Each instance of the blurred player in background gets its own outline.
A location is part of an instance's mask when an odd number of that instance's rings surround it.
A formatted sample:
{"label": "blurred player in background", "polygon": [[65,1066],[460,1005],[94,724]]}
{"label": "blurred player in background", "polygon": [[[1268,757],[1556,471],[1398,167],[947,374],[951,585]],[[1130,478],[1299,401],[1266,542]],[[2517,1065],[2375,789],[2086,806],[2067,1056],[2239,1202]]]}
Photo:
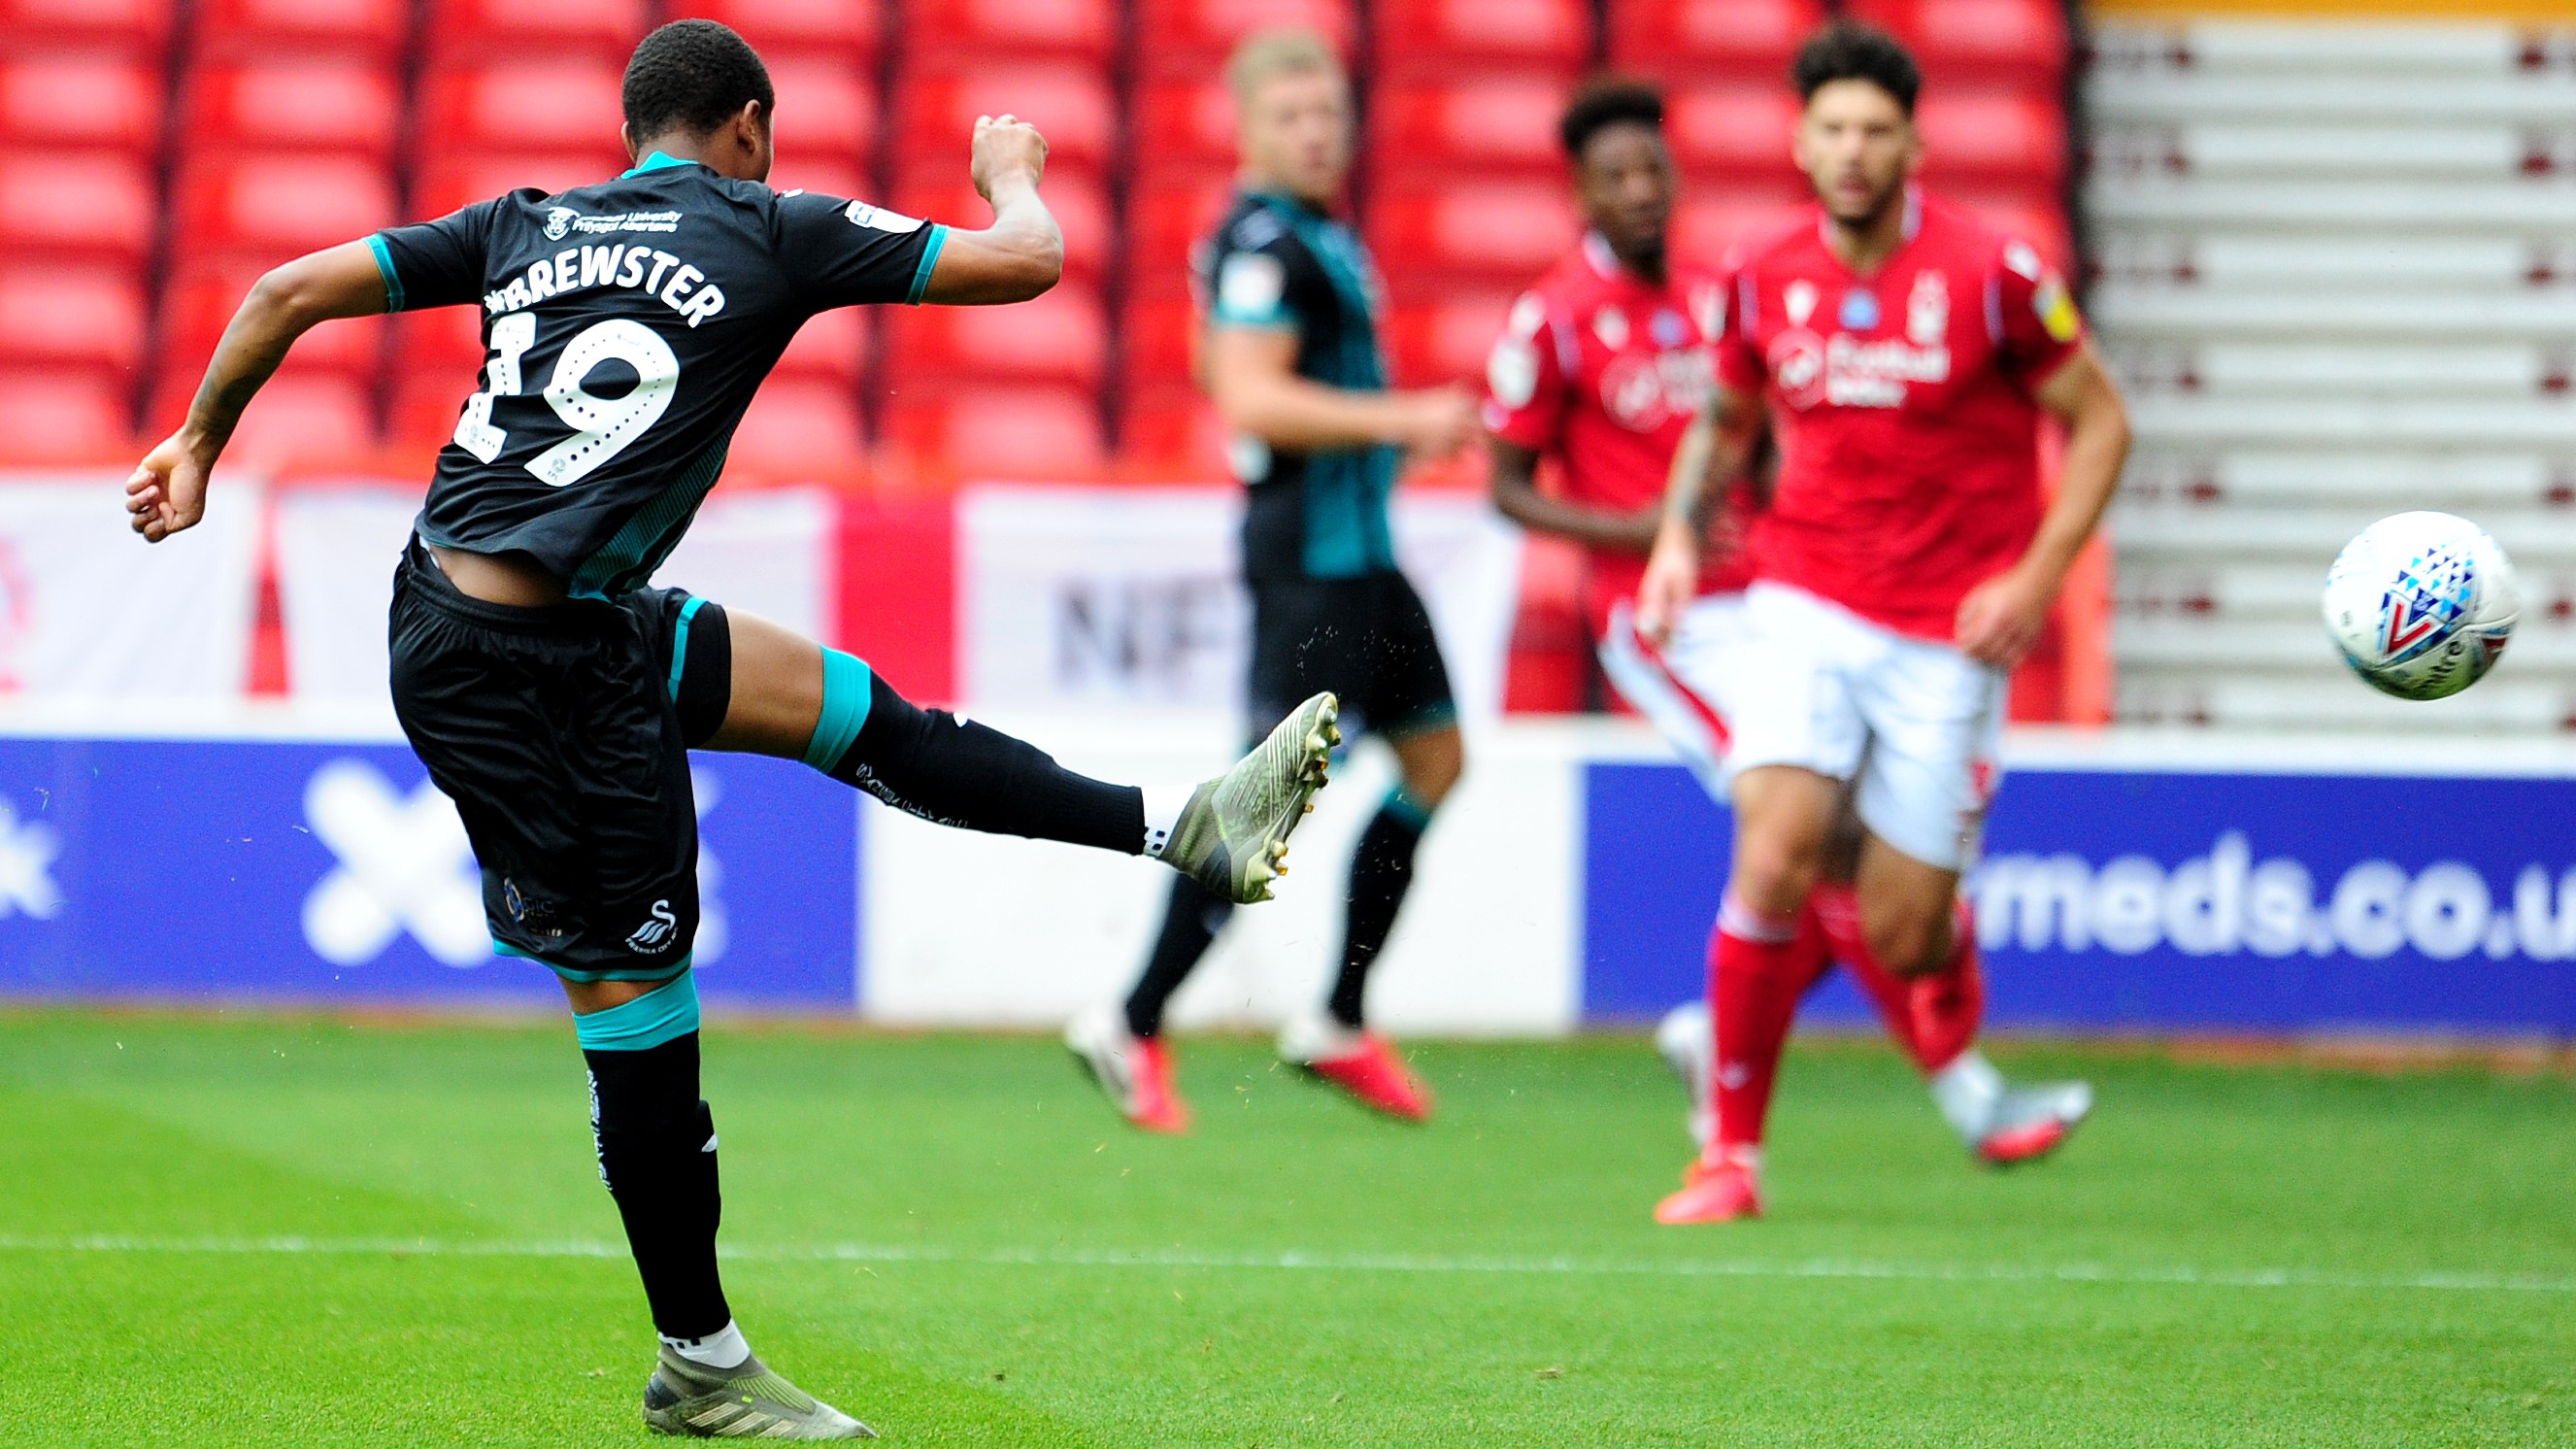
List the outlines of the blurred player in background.
{"label": "blurred player in background", "polygon": [[[1667,249],[1676,178],[1662,131],[1664,102],[1651,85],[1613,77],[1578,93],[1559,123],[1587,232],[1581,244],[1515,304],[1491,359],[1485,415],[1497,507],[1526,528],[1570,539],[1587,549],[1585,603],[1607,679],[1667,737],[1721,805],[1728,801],[1727,749],[1737,694],[1759,688],[1744,595],[1753,573],[1745,535],[1762,502],[1753,470],[1741,468],[1718,498],[1702,500],[1708,535],[1694,598],[1659,643],[1638,633],[1631,604],[1662,521],[1664,497],[1676,466],[1704,475],[1710,458],[1706,435],[1688,431],[1713,390],[1711,343],[1723,325],[1727,287],[1719,274],[1695,272]],[[1809,981],[1819,980],[1833,959],[1847,963],[1933,1086],[1935,1097],[1972,1151],[2002,1162],[2045,1152],[2059,1137],[2020,1131],[2034,1098],[2010,1102],[1979,1089],[1998,1075],[1972,1045],[1981,1003],[1974,969],[1911,979],[1887,971],[1860,937],[1850,877],[1858,830],[1846,797],[1838,812],[1835,850],[1801,917],[1799,937]],[[1691,1092],[1693,1138],[1706,1144],[1714,1129],[1707,1008],[1695,1004],[1668,1017],[1658,1041]],[[1556,459],[1562,482],[1552,497],[1537,487],[1541,459]]]}
{"label": "blurred player in background", "polygon": [[[1402,776],[1362,835],[1350,871],[1343,956],[1324,1009],[1292,1017],[1278,1039],[1280,1057],[1388,1114],[1417,1121],[1429,1113],[1429,1095],[1384,1040],[1364,1028],[1363,989],[1408,888],[1419,841],[1464,766],[1449,679],[1424,605],[1395,563],[1388,502],[1405,454],[1444,458],[1468,443],[1476,428],[1472,397],[1463,390],[1390,391],[1378,338],[1380,289],[1374,264],[1357,235],[1335,216],[1351,164],[1353,115],[1347,74],[1331,48],[1313,33],[1279,30],[1247,39],[1226,68],[1240,126],[1241,170],[1234,204],[1193,265],[1202,318],[1198,377],[1234,436],[1235,468],[1249,489],[1242,558],[1253,606],[1250,699],[1255,714],[1329,687],[1349,718],[1392,745]],[[1101,1003],[1070,1022],[1065,1038],[1127,1120],[1150,1131],[1181,1132],[1189,1122],[1162,1034],[1164,1009],[1223,927],[1229,903],[1185,883],[1174,891],[1144,971],[1123,1003]]]}
{"label": "blurred player in background", "polygon": [[699,913],[690,747],[782,755],[939,823],[1157,856],[1225,900],[1262,900],[1334,739],[1331,697],[1309,699],[1246,762],[1203,786],[1138,791],[1076,776],[1025,742],[901,698],[861,660],[650,580],[717,479],[733,429],[792,335],[818,310],[873,302],[1006,303],[1042,294],[1059,278],[1062,238],[1038,193],[1046,142],[1008,116],[977,121],[970,174],[995,214],[985,230],[954,230],[840,198],[768,189],[775,96],[762,60],[725,26],[697,19],[663,26],[638,45],[623,81],[629,172],[551,197],[531,188],[308,256],[264,276],[230,324],[182,429],[150,454],[128,484],[133,527],[155,542],[200,520],[209,476],[243,410],[301,333],[326,319],[478,302],[485,312],[486,386],[466,402],[394,581],[392,697],[409,741],[461,816],[478,857],[495,951],[540,961],[561,977],[588,1067],[598,1166],[621,1214],[662,1344],[642,1402],[648,1425],[678,1435],[814,1439],[864,1437],[868,1430],[763,1366],[734,1322],[719,1279],[717,1136],[700,1090],[699,1005],[690,962]]}
{"label": "blurred player in background", "polygon": [[[1638,604],[1638,632],[1670,663],[1688,660],[1702,560],[1698,515],[1707,485],[1733,486],[1768,424],[1780,449],[1779,477],[1750,534],[1753,575],[1725,721],[1736,823],[1734,862],[1710,956],[1714,1126],[1684,1185],[1655,1211],[1663,1223],[1722,1221],[1759,1213],[1759,1148],[1777,1063],[1800,997],[1824,967],[1820,932],[1872,983],[1888,973],[1909,978],[1899,1000],[1876,988],[1952,1123],[1991,1161],[2020,1160],[2052,1149],[2091,1109],[2082,1083],[2013,1091],[1968,1045],[1983,1007],[1975,942],[1957,894],[1995,784],[2008,672],[2038,639],[2065,575],[2107,506],[2129,443],[2125,408],[2090,345],[2066,287],[2030,247],[1923,193],[1913,112],[1920,76],[1911,56],[1882,32],[1838,25],[1810,40],[1793,67],[1804,108],[1793,150],[1820,203],[1798,226],[1746,249],[1729,288],[1714,393],[1683,445]],[[2043,409],[2069,427],[2058,492],[2042,511],[2036,429]],[[1826,885],[1847,800],[1861,827],[1848,894]]]}

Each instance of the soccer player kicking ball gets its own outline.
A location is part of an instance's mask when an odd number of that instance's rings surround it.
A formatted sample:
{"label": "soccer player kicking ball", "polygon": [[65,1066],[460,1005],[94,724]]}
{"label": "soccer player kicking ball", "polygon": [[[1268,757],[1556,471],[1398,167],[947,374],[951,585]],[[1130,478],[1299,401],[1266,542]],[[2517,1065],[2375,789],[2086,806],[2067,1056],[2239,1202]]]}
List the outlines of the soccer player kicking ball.
{"label": "soccer player kicking ball", "polygon": [[[1974,939],[1957,896],[1993,787],[2008,671],[2035,642],[2066,573],[2108,503],[2129,443],[2125,408],[2090,345],[2066,287],[2029,247],[1922,193],[1913,115],[1920,73],[1900,45],[1869,28],[1837,25],[1807,43],[1793,66],[1804,109],[1792,150],[1819,197],[1816,213],[1747,250],[1736,270],[1717,347],[1717,388],[1681,452],[1639,599],[1638,630],[1671,657],[1688,652],[1701,548],[1694,518],[1707,479],[1737,479],[1768,420],[1781,456],[1771,501],[1752,529],[1745,641],[1726,717],[1736,832],[1733,866],[1710,955],[1714,1126],[1681,1189],[1656,1207],[1662,1223],[1713,1222],[1759,1213],[1759,1149],[1776,1066],[1800,996],[1822,968],[1817,934],[1841,931],[1861,960],[1912,980],[1903,1009],[1920,1020],[1907,1039],[1949,1118],[1992,1160],[2027,1158],[2055,1146],[2091,1107],[2082,1084],[2009,1095],[1993,1069],[1965,1050],[1981,1001]],[[1851,897],[1820,891],[1847,792],[1861,827]],[[2069,427],[2057,495],[2043,508],[2036,461],[2041,409]]]}
{"label": "soccer player kicking ball", "polygon": [[[1639,82],[1608,79],[1580,92],[1559,123],[1588,230],[1583,242],[1516,303],[1491,357],[1486,405],[1497,507],[1528,529],[1569,538],[1588,551],[1584,599],[1607,679],[1656,725],[1721,803],[1728,801],[1730,724],[1740,692],[1759,688],[1743,597],[1753,574],[1744,535],[1761,504],[1750,479],[1739,472],[1713,508],[1715,545],[1702,551],[1698,591],[1660,643],[1639,634],[1631,605],[1662,519],[1662,499],[1675,466],[1706,472],[1706,436],[1681,445],[1713,386],[1709,343],[1719,332],[1728,297],[1724,278],[1690,272],[1668,256],[1667,232],[1675,191],[1659,92]],[[2018,1160],[2053,1148],[2082,1099],[2059,1088],[2010,1089],[1972,1044],[1982,1004],[1973,959],[1957,971],[1907,979],[1881,965],[1859,932],[1849,849],[1835,849],[1800,916],[1799,940],[1810,982],[1838,959],[1853,971],[1902,1045],[1930,1079],[1935,1100],[1973,1152],[1990,1161]],[[1692,1093],[1692,1137],[1705,1145],[1715,1126],[1708,1094],[1711,1027],[1703,1004],[1669,1015],[1657,1039]],[[1552,455],[1563,471],[1556,497],[1537,490],[1536,468]],[[1858,838],[1846,795],[1836,814],[1838,848]]]}
{"label": "soccer player kicking ball", "polygon": [[1058,280],[1062,239],[1037,193],[1047,146],[1035,130],[1006,116],[977,121],[971,177],[995,213],[986,230],[951,230],[845,199],[769,189],[774,94],[762,61],[732,30],[693,19],[661,27],[638,45],[623,80],[624,139],[636,165],[622,176],[549,197],[531,188],[296,260],[261,279],[229,326],[183,427],[146,457],[127,487],[134,529],[156,542],[199,521],[210,474],[241,412],[299,334],[326,319],[479,302],[485,312],[485,387],[466,401],[393,584],[392,697],[409,741],[460,813],[478,856],[495,950],[540,961],[561,977],[588,1066],[599,1168],[621,1214],[662,1346],[642,1404],[647,1425],[670,1434],[818,1439],[870,1434],[761,1364],[732,1318],[717,1274],[717,1135],[700,1093],[699,1006],[689,964],[699,912],[690,747],[797,758],[896,807],[947,824],[1160,857],[1217,898],[1263,900],[1336,739],[1333,697],[1311,697],[1227,775],[1194,788],[1138,789],[1089,780],[991,728],[909,704],[860,660],[681,591],[646,586],[717,479],[731,431],[799,325],[827,307],[889,302],[1006,303],[1037,296]]}
{"label": "soccer player kicking ball", "polygon": [[[1431,1097],[1384,1040],[1363,1027],[1363,989],[1408,888],[1419,841],[1464,766],[1449,679],[1424,605],[1395,564],[1387,505],[1404,452],[1443,457],[1463,446],[1475,430],[1473,400],[1461,389],[1390,393],[1376,331],[1380,288],[1363,243],[1333,215],[1351,164],[1351,103],[1346,75],[1330,47],[1308,32],[1256,34],[1230,59],[1227,76],[1239,116],[1242,169],[1236,201],[1196,262],[1195,290],[1204,314],[1199,378],[1235,437],[1235,467],[1250,491],[1241,547],[1253,607],[1250,697],[1257,716],[1321,689],[1334,690],[1351,718],[1392,745],[1402,778],[1364,831],[1352,863],[1342,961],[1324,1010],[1293,1017],[1278,1040],[1280,1057],[1378,1110],[1410,1121],[1427,1117]],[[1069,1023],[1066,1040],[1128,1121],[1151,1131],[1182,1132],[1189,1120],[1162,1034],[1164,1008],[1212,943],[1230,903],[1185,881],[1176,884],[1145,969],[1124,1002],[1101,1002]]]}

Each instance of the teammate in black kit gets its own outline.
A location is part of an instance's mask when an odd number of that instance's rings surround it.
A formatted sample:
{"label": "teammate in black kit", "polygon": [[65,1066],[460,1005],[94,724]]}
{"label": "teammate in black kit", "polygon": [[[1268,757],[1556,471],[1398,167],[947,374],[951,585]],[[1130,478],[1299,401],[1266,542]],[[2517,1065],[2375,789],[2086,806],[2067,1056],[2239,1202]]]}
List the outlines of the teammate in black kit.
{"label": "teammate in black kit", "polygon": [[[1429,1113],[1429,1096],[1384,1040],[1363,1030],[1363,989],[1409,885],[1418,841],[1464,765],[1449,681],[1424,605],[1396,566],[1387,508],[1403,453],[1448,456],[1477,432],[1472,400],[1459,389],[1389,392],[1376,330],[1381,288],[1361,241],[1333,215],[1350,165],[1351,116],[1347,78],[1329,46],[1309,32],[1285,31],[1253,36],[1227,66],[1241,127],[1242,173],[1236,204],[1195,262],[1204,323],[1201,378],[1236,437],[1236,470],[1249,488],[1242,557],[1254,607],[1250,700],[1256,716],[1320,689],[1334,690],[1350,715],[1393,745],[1403,777],[1365,831],[1352,864],[1342,963],[1324,1010],[1291,1019],[1279,1040],[1280,1055],[1382,1111],[1416,1121]],[[1164,1006],[1210,946],[1227,905],[1186,884],[1174,891],[1146,968],[1126,1001],[1097,1005],[1069,1024],[1066,1038],[1128,1120],[1151,1131],[1183,1131],[1188,1120],[1160,1034]]]}
{"label": "teammate in black kit", "polygon": [[682,20],[639,45],[624,78],[625,141],[636,165],[621,177],[551,196],[528,189],[297,260],[261,279],[229,327],[183,428],[147,456],[127,486],[133,527],[155,542],[198,521],[210,472],[241,412],[299,334],[326,318],[479,302],[485,312],[485,386],[466,403],[396,576],[391,626],[392,696],[405,731],[439,787],[454,799],[476,850],[495,950],[545,963],[562,978],[589,1067],[599,1165],[623,1218],[663,1347],[643,1401],[648,1425],[684,1435],[855,1438],[868,1431],[763,1367],[734,1323],[718,1280],[716,1134],[699,1086],[694,808],[685,751],[699,747],[787,756],[940,823],[1157,856],[1227,900],[1263,900],[1337,736],[1332,696],[1311,697],[1228,775],[1199,786],[1141,790],[1087,779],[989,727],[910,705],[860,660],[681,591],[645,587],[718,477],[731,431],[799,325],[818,310],[872,302],[1009,303],[1041,294],[1058,279],[1062,240],[1037,191],[1047,148],[1035,130],[1006,116],[977,121],[971,175],[995,213],[983,231],[952,230],[836,197],[770,191],[772,87],[758,55],[720,24]]}

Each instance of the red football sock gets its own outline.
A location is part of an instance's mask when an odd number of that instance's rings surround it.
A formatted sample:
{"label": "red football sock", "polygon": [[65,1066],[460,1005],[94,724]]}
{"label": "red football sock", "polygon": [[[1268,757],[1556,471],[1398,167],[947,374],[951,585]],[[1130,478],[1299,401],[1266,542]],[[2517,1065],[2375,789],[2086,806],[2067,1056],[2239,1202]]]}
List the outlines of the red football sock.
{"label": "red football sock", "polygon": [[1827,966],[1823,936],[1812,927],[1810,912],[1794,918],[1770,918],[1743,908],[1730,896],[1722,907],[1711,939],[1709,992],[1717,1069],[1713,1079],[1717,1125],[1706,1156],[1712,1163],[1759,1149],[1780,1057],[1801,996]]}
{"label": "red football sock", "polygon": [[1948,1066],[1972,1045],[1981,1024],[1984,1001],[1982,978],[1971,917],[1963,903],[1954,919],[1952,957],[1941,972],[1906,978],[1887,969],[1871,952],[1861,928],[1857,900],[1850,884],[1819,884],[1811,900],[1811,911],[1835,959],[1844,963],[1875,1002],[1891,1032],[1927,1077]]}

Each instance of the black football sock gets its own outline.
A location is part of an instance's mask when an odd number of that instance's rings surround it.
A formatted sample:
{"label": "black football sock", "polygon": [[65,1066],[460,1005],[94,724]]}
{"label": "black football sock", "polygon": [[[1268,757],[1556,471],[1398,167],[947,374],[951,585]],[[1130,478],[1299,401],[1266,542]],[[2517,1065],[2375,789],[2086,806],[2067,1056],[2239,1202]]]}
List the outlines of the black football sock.
{"label": "black football sock", "polygon": [[1130,1032],[1139,1037],[1152,1037],[1160,1034],[1163,1012],[1169,1000],[1191,974],[1231,914],[1233,905],[1185,876],[1174,880],[1162,926],[1146,967],[1126,1001],[1125,1013]]}
{"label": "black football sock", "polygon": [[825,650],[824,707],[806,762],[896,808],[942,825],[1072,843],[1131,854],[1143,853],[1147,843],[1145,800],[1140,788],[1103,783],[1065,769],[1041,749],[945,710],[924,710],[905,700],[862,662],[840,651]]}
{"label": "black football sock", "polygon": [[1431,810],[1401,787],[1390,793],[1364,833],[1352,860],[1342,963],[1326,1008],[1338,1023],[1356,1029],[1362,1025],[1362,1005],[1368,973],[1385,944],[1410,884],[1416,851],[1431,817]]}
{"label": "black football sock", "polygon": [[715,1247],[721,1212],[715,1132],[709,1108],[700,1096],[694,986],[686,987],[689,1030],[647,1046],[598,1046],[589,1022],[654,1001],[689,982],[685,978],[626,1007],[579,1018],[592,1092],[592,1119],[600,1172],[619,1209],[658,1333],[673,1340],[704,1339],[721,1333],[733,1323],[718,1274]]}

